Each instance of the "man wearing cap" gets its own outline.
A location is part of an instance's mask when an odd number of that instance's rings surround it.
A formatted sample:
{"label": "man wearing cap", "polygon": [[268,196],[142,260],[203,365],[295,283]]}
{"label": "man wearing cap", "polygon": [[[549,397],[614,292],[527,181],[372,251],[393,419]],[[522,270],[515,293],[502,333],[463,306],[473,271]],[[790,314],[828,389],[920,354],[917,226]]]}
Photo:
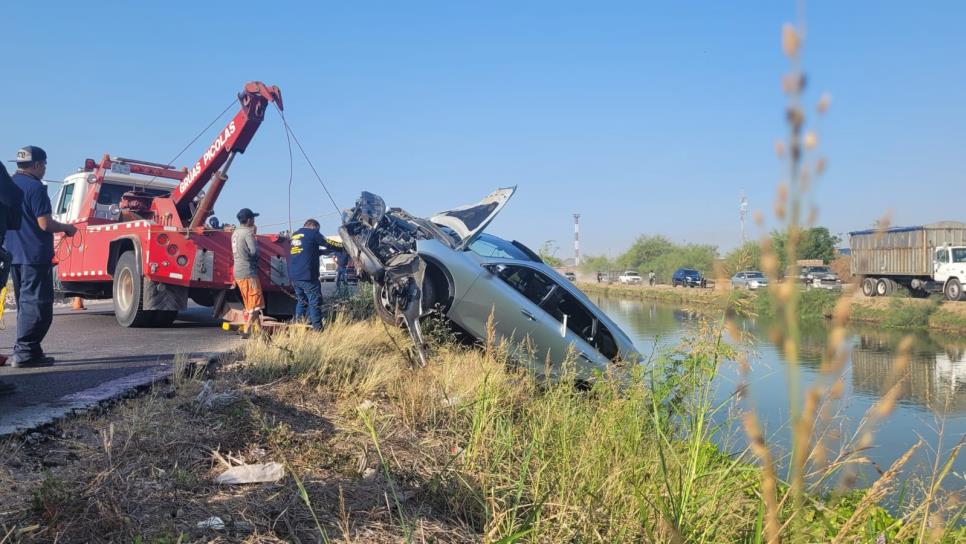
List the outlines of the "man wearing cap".
{"label": "man wearing cap", "polygon": [[329,251],[328,245],[324,236],[319,232],[320,224],[314,219],[308,219],[303,226],[292,234],[289,261],[289,276],[292,281],[296,297],[295,320],[307,319],[314,330],[322,330],[322,297],[319,277],[320,263],[320,253]]}
{"label": "man wearing cap", "polygon": [[46,186],[41,181],[46,171],[47,154],[44,150],[35,146],[27,146],[18,150],[16,159],[17,173],[11,179],[22,194],[21,210],[22,220],[20,227],[7,233],[6,246],[12,257],[11,275],[13,279],[17,311],[17,336],[11,366],[20,367],[48,366],[54,363],[54,359],[44,354],[41,344],[51,325],[53,317],[53,234],[59,232],[72,237],[76,232],[76,227],[56,221],[51,217],[52,209]]}
{"label": "man wearing cap", "polygon": [[[12,256],[4,247],[5,239],[8,229],[13,230],[19,228],[21,221],[22,192],[12,181],[4,165],[0,163],[0,289],[6,286],[9,277],[12,264]],[[0,394],[9,393],[15,391],[15,385],[0,379]],[[0,366],[6,363],[8,357],[0,354]],[[1,299],[0,304],[5,303]]]}
{"label": "man wearing cap", "polygon": [[242,299],[246,315],[246,322],[243,328],[243,333],[248,334],[250,327],[250,323],[257,318],[264,309],[265,305],[263,294],[258,279],[258,254],[256,238],[255,218],[259,215],[248,208],[242,208],[236,216],[240,225],[232,232],[233,270],[234,278]]}

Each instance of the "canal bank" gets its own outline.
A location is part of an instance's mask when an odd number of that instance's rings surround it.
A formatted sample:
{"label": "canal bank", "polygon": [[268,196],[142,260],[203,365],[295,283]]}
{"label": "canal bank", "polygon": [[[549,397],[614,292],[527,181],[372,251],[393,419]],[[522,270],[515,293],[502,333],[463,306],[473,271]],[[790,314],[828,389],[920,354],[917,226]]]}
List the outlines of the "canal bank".
{"label": "canal bank", "polygon": [[[878,325],[889,328],[902,329],[927,329],[952,333],[966,333],[966,302],[947,302],[937,298],[921,299],[901,297],[867,298],[858,293],[845,292],[848,302],[848,317],[850,321]],[[774,312],[771,298],[765,293],[748,292],[744,291],[737,292],[727,288],[709,289],[674,288],[664,285],[651,287],[614,284],[578,283],[578,288],[588,295],[598,295],[681,304],[699,311],[710,312],[729,310],[744,315],[770,315]],[[839,298],[839,293],[822,290],[803,291],[800,301],[800,313],[803,318],[830,318]]]}

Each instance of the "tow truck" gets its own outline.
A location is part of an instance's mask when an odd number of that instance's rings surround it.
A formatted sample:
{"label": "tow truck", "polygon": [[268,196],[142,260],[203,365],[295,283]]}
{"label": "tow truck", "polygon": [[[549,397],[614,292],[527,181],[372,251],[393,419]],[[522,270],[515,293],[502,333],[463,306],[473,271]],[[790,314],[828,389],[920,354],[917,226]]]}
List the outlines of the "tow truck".
{"label": "tow truck", "polygon": [[[211,307],[216,318],[239,305],[232,272],[231,225],[221,225],[213,213],[214,205],[228,178],[228,172],[236,155],[244,153],[263,120],[270,104],[283,108],[281,89],[253,80],[238,94],[239,110],[194,164],[186,168],[105,154],[99,162],[88,158],[80,170],[66,177],[54,201],[54,215],[57,220],[75,225],[79,231],[73,237],[55,236],[55,285],[66,296],[77,296],[89,299],[113,299],[116,322],[125,327],[164,326],[171,324],[190,299],[199,305]],[[288,239],[279,235],[258,235],[259,255],[258,274],[266,299],[266,314],[280,317],[292,314],[293,298],[285,291],[290,282],[287,269]]]}

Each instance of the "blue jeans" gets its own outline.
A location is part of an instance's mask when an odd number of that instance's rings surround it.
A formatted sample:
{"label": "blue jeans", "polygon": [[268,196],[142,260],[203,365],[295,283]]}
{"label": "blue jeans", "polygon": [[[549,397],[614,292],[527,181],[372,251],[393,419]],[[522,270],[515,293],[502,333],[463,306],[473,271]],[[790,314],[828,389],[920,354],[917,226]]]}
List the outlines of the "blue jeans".
{"label": "blue jeans", "polygon": [[318,280],[312,281],[293,281],[296,299],[295,318],[299,320],[307,317],[311,325],[315,329],[322,329],[322,302],[321,287]]}
{"label": "blue jeans", "polygon": [[17,337],[13,352],[14,360],[21,361],[44,356],[41,344],[52,323],[53,315],[53,281],[51,264],[13,264],[11,270],[16,300],[17,316]]}

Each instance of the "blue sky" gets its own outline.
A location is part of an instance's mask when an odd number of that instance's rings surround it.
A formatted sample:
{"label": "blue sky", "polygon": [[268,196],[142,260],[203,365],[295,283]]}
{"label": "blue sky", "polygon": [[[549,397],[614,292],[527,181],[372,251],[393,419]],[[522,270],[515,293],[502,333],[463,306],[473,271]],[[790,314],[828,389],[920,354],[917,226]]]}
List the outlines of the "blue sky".
{"label": "blue sky", "polygon": [[[571,3],[567,2],[408,3],[238,2],[49,2],[42,10],[7,10],[0,38],[0,58],[5,66],[0,153],[11,156],[28,142],[49,152],[48,178],[61,179],[84,162],[106,153],[160,162],[170,159],[233,98],[246,81],[255,79],[282,87],[287,117],[341,206],[349,206],[362,189],[382,195],[388,203],[422,215],[480,199],[497,186],[519,185],[518,193],[489,230],[535,247],[555,239],[563,256],[571,256],[572,213],[580,212],[583,252],[617,254],[639,234],[663,234],[676,241],[712,243],[726,250],[738,244],[738,194],[769,216],[782,168],[771,150],[783,131],[780,79],[787,65],[780,51],[780,26],[794,17],[794,2]],[[811,104],[823,90],[833,95],[832,109],[820,128],[821,147],[830,169],[812,195],[820,208],[820,222],[836,233],[867,227],[888,210],[897,224],[966,219],[959,196],[966,171],[966,42],[962,32],[966,3],[822,2],[808,4],[805,56]],[[281,122],[272,111],[246,153],[236,161],[215,211],[227,220],[243,205],[261,211],[264,224],[288,221],[288,154]],[[296,156],[293,222],[315,215],[334,232],[332,210],[306,165]],[[192,163],[217,132],[217,127],[177,162]]]}

